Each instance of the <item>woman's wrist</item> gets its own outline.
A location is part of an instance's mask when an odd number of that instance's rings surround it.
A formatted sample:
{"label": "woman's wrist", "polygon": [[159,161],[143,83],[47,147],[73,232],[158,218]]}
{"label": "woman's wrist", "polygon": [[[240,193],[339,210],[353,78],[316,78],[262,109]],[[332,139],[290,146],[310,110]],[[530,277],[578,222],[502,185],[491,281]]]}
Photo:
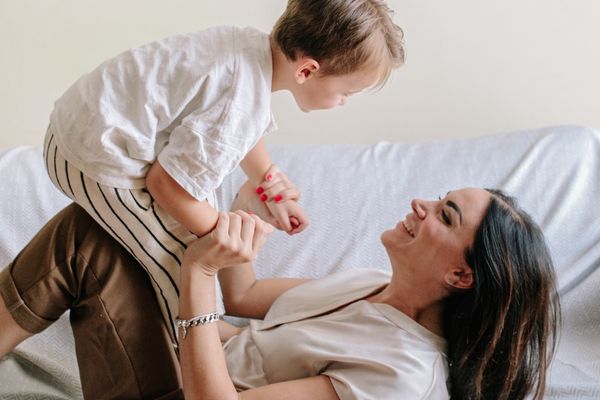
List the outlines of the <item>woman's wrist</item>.
{"label": "woman's wrist", "polygon": [[186,281],[191,283],[192,282],[198,284],[203,281],[214,281],[215,278],[218,272],[218,269],[208,264],[198,263],[187,263],[183,262],[181,266],[181,274],[182,284]]}
{"label": "woman's wrist", "polygon": [[215,277],[219,269],[210,264],[196,258],[192,258],[185,253],[183,259],[181,266],[181,272],[183,275],[184,269],[186,274],[192,274],[196,275],[198,274],[202,274],[210,278]]}
{"label": "woman's wrist", "polygon": [[188,319],[201,314],[211,313],[216,311],[216,276],[208,274],[202,270],[188,266],[182,264],[182,268],[180,278],[180,319]]}

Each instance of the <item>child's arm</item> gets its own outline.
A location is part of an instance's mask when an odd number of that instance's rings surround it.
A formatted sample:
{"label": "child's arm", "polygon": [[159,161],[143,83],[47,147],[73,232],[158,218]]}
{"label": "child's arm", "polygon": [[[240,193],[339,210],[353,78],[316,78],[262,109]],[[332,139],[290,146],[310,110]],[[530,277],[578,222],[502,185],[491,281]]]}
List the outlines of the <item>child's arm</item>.
{"label": "child's arm", "polygon": [[[246,156],[241,163],[242,168],[248,177],[250,182],[257,188],[257,192],[262,201],[266,203],[271,215],[277,221],[274,226],[285,231],[289,234],[294,234],[303,231],[308,225],[308,220],[302,208],[296,201],[298,197],[289,201],[289,194],[278,191],[286,187],[292,187],[287,180],[287,177],[283,174],[272,163],[262,138]],[[267,190],[266,193],[258,192],[259,190]],[[294,188],[295,193],[299,192]],[[271,198],[267,193],[271,193]]]}
{"label": "child's arm", "polygon": [[254,147],[249,151],[241,162],[240,165],[250,181],[257,187],[264,179],[265,175],[272,163],[264,142],[264,139],[261,138]]}
{"label": "child's arm", "polygon": [[192,196],[184,189],[165,171],[157,160],[151,167],[146,177],[146,184],[149,191],[156,202],[168,213],[191,232],[200,237],[213,230],[216,225],[218,218],[218,212],[206,201],[199,201]]}

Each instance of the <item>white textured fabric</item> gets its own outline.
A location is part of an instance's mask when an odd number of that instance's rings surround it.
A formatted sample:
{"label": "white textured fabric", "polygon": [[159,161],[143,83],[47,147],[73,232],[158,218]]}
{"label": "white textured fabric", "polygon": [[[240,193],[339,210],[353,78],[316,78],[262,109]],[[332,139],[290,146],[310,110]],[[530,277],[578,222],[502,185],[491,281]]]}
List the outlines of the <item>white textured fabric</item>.
{"label": "white textured fabric", "polygon": [[275,128],[270,108],[271,100],[272,58],[268,35],[252,28],[216,27],[200,32],[170,37],[125,52],[105,62],[73,84],[56,102],[50,120],[60,151],[67,160],[92,179],[105,185],[125,189],[137,189],[145,187],[145,177],[150,164],[158,158],[162,166],[186,191],[199,200],[205,199],[239,163],[260,138]]}
{"label": "white textured fabric", "polygon": [[[291,238],[280,232],[274,233],[256,263],[258,276],[295,276],[320,277],[332,272],[364,267],[387,269],[388,261],[378,238],[382,231],[391,227],[408,212],[410,199],[414,197],[433,198],[450,190],[465,186],[499,187],[518,197],[522,204],[543,227],[556,264],[562,301],[564,323],[560,343],[550,373],[546,399],[600,399],[600,239],[600,210],[597,205],[600,194],[600,133],[587,127],[563,126],[458,140],[447,140],[411,144],[383,143],[372,145],[281,145],[269,147],[273,158],[302,190],[302,203],[311,219],[311,225],[307,231]],[[16,148],[0,152],[0,264],[6,264],[26,242],[67,201],[50,183],[44,170],[40,148]],[[21,345],[17,354],[31,354],[56,364],[71,376],[76,375],[70,331],[62,318],[59,323],[36,338]],[[39,371],[5,367],[6,362],[0,362],[0,392],[40,393],[34,389],[46,384],[48,375]],[[225,180],[218,193],[220,209],[226,209],[243,179],[243,173],[239,170]],[[68,381],[56,377],[51,385],[71,387]],[[54,377],[59,376],[37,360],[37,365]],[[72,398],[76,396],[65,395],[54,398]]]}
{"label": "white textured fabric", "polygon": [[[309,281],[286,292],[276,300],[263,321],[252,321],[246,331],[230,339],[224,346],[228,369],[237,388],[248,388],[323,374],[329,376],[340,399],[345,400],[417,399],[443,400],[450,398],[446,384],[449,375],[446,358],[446,341],[429,331],[401,312],[386,304],[373,304],[362,299],[380,290],[390,282],[391,273],[379,270],[356,269],[332,274],[322,279]],[[248,351],[254,356],[252,362],[239,362],[247,357]]]}

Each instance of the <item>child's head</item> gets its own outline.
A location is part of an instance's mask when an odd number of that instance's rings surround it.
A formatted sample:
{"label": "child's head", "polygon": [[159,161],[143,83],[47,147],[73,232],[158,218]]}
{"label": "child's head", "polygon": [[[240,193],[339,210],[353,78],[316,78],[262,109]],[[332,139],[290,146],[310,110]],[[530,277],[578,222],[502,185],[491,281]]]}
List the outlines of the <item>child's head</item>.
{"label": "child's head", "polygon": [[382,86],[393,69],[404,63],[403,32],[391,19],[392,12],[383,0],[288,0],[287,8],[276,24],[271,34],[271,39],[290,61],[295,61],[300,57],[309,57],[317,62],[319,77],[347,75],[359,71],[378,69],[375,86]]}

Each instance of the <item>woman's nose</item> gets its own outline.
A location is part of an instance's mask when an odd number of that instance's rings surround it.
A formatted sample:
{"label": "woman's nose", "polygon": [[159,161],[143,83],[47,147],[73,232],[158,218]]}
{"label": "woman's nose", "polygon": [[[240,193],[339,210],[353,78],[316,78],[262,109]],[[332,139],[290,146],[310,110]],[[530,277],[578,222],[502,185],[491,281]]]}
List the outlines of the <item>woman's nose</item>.
{"label": "woman's nose", "polygon": [[427,210],[426,203],[424,200],[418,199],[413,199],[411,202],[411,206],[416,215],[421,219],[425,218],[427,214]]}

